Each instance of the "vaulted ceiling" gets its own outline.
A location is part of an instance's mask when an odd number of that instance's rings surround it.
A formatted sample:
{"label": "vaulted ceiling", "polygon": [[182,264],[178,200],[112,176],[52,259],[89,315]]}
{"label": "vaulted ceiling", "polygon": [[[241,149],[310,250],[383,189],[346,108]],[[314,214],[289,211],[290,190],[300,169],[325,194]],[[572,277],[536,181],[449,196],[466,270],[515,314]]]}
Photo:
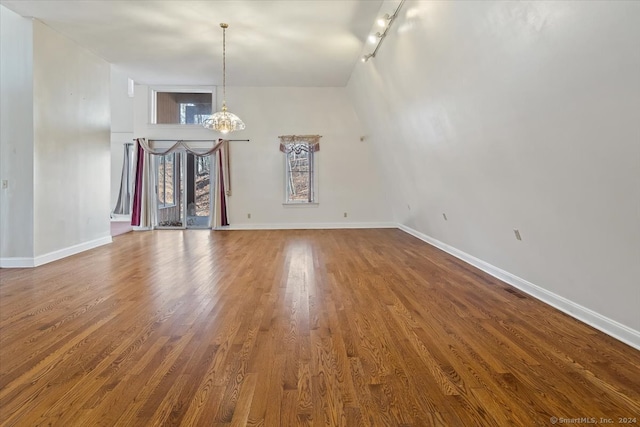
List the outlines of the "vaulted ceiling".
{"label": "vaulted ceiling", "polygon": [[208,1],[70,1],[54,0],[42,1],[0,0],[1,4],[23,16],[36,18],[109,62],[138,82],[148,84],[199,85],[220,85],[222,81],[222,31],[219,25],[222,21],[229,24],[227,32],[227,85],[234,86],[345,86],[361,53],[376,16],[387,12],[381,0],[296,0],[280,1],[258,0]]}

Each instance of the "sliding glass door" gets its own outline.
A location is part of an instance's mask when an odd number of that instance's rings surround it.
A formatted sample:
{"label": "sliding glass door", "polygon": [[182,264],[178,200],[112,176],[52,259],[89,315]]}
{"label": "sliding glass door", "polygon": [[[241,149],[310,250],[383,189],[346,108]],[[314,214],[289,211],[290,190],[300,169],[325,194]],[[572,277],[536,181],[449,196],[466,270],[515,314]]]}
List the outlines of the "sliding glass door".
{"label": "sliding glass door", "polygon": [[183,153],[178,152],[159,156],[154,156],[156,160],[156,184],[158,228],[184,228],[185,220],[184,222],[183,167],[182,162],[184,157]]}
{"label": "sliding glass door", "polygon": [[211,228],[211,224],[213,212],[213,183],[214,171],[212,156],[197,156],[184,152],[177,152],[166,155],[156,156],[156,188],[158,229],[174,228],[199,228],[206,229]]}
{"label": "sliding glass door", "polygon": [[212,156],[195,156],[191,154],[187,154],[186,183],[187,187],[186,191],[187,209],[187,228],[211,228],[211,222],[213,210],[212,184],[213,170]]}

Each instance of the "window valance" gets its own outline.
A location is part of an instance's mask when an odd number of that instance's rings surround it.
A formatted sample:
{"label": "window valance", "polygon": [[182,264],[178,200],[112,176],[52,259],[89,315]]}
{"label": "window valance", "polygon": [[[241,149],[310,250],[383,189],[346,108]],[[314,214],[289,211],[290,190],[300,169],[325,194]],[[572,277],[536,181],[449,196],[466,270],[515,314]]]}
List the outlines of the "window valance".
{"label": "window valance", "polygon": [[315,152],[320,150],[319,139],[323,136],[317,135],[285,135],[279,136],[280,140],[280,150],[284,153],[296,152],[298,154],[303,151],[310,152]]}
{"label": "window valance", "polygon": [[[219,139],[216,141],[211,141],[213,144],[212,148],[198,148],[192,147],[184,140],[177,140],[172,146],[167,149],[157,150],[152,149],[145,138],[138,138],[136,140],[143,148],[147,153],[154,155],[166,155],[183,149],[188,153],[198,156],[208,156],[223,148],[228,151],[228,146],[229,140]],[[151,143],[154,140],[150,140]]]}

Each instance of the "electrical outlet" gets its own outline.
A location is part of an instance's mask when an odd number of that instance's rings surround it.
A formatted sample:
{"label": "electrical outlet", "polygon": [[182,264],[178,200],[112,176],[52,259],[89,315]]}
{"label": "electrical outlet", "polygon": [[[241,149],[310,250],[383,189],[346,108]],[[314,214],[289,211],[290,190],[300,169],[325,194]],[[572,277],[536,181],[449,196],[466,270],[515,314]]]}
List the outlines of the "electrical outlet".
{"label": "electrical outlet", "polygon": [[442,215],[445,221],[449,220],[448,219],[445,213],[442,214]]}
{"label": "electrical outlet", "polygon": [[521,241],[522,239],[520,233],[518,229],[514,229],[513,231],[514,231],[515,236],[517,240]]}
{"label": "electrical outlet", "polygon": [[248,213],[247,216],[248,219],[251,219],[251,213]]}
{"label": "electrical outlet", "polygon": [[2,180],[2,189],[8,189],[9,184],[8,180]]}
{"label": "electrical outlet", "polygon": [[347,218],[348,214],[347,216],[347,212],[344,212],[344,218]]}

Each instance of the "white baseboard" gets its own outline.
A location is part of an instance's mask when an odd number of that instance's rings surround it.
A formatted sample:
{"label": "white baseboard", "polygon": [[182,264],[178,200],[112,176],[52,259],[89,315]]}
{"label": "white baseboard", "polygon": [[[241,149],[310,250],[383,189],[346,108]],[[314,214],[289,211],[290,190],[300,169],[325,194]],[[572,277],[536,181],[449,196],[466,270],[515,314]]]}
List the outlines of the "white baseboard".
{"label": "white baseboard", "polygon": [[374,228],[397,228],[397,224],[384,222],[357,222],[355,223],[290,223],[274,224],[270,223],[264,224],[254,224],[250,223],[238,224],[216,228],[216,230],[272,230],[295,229],[351,229]]}
{"label": "white baseboard", "polygon": [[111,222],[126,222],[130,223],[131,221],[131,216],[129,215],[121,215],[113,214],[110,219]]}
{"label": "white baseboard", "polygon": [[0,258],[0,268],[30,268],[35,267],[34,258],[24,257],[9,257],[7,258]]}
{"label": "white baseboard", "polygon": [[107,236],[102,238],[101,238],[75,245],[32,258],[27,258],[23,257],[17,258],[4,258],[0,259],[0,268],[30,268],[39,266],[98,247],[112,242],[111,236]]}
{"label": "white baseboard", "polygon": [[398,228],[466,262],[508,284],[513,286],[539,300],[621,341],[635,348],[640,350],[640,332],[613,320],[543,288],[523,279],[453,247],[404,225],[398,223]]}

